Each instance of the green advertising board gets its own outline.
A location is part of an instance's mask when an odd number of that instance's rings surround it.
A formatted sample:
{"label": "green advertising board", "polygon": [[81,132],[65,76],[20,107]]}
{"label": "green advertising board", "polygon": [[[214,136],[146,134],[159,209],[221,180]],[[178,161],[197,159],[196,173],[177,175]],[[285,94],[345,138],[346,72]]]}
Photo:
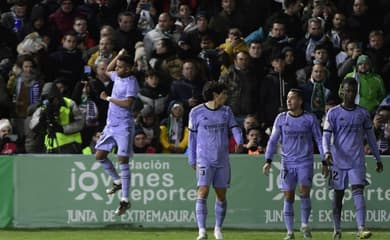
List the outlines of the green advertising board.
{"label": "green advertising board", "polygon": [[[132,208],[120,217],[113,215],[119,201],[119,195],[107,196],[104,191],[111,183],[111,179],[104,174],[99,164],[94,161],[92,156],[56,155],[14,156],[14,205],[13,226],[20,228],[55,227],[99,227],[123,225],[131,227],[196,227],[195,207],[196,191],[194,170],[188,166],[186,157],[181,155],[161,155],[137,155],[130,163],[132,170],[131,184],[132,188],[131,195]],[[262,229],[284,229],[282,209],[283,197],[277,186],[280,165],[276,159],[269,177],[261,173],[263,158],[244,155],[232,155],[232,183],[228,193],[228,209],[225,226],[233,228]],[[367,201],[367,225],[371,228],[387,228],[386,222],[390,222],[390,188],[384,174],[375,173],[375,162],[368,158],[367,179],[371,184],[364,190]],[[313,181],[311,226],[318,229],[331,228],[332,224],[331,202],[332,192],[328,190],[327,181],[320,173],[320,162],[316,161]],[[355,228],[355,217],[351,192],[347,191],[345,195],[345,205],[343,211],[343,228]],[[210,194],[208,201],[209,211],[208,226],[214,226],[214,195]],[[295,216],[298,228],[300,215],[299,196],[296,196]],[[384,159],[386,169],[386,159]]]}
{"label": "green advertising board", "polygon": [[13,209],[13,179],[12,156],[2,156],[0,159],[0,228],[7,227],[12,223]]}

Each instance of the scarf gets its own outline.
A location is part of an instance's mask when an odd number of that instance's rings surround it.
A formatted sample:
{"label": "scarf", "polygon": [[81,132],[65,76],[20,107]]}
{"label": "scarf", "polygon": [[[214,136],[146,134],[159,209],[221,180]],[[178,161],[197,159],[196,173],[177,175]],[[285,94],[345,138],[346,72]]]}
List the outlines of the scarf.
{"label": "scarf", "polygon": [[174,145],[179,145],[180,142],[182,138],[183,133],[182,128],[183,130],[183,123],[182,118],[178,119],[175,118],[171,115],[170,114],[168,121],[168,137],[170,142],[176,144]]}
{"label": "scarf", "polygon": [[311,108],[313,113],[323,113],[325,108],[325,90],[324,85],[322,81],[317,81],[313,80],[313,89],[311,99]]}

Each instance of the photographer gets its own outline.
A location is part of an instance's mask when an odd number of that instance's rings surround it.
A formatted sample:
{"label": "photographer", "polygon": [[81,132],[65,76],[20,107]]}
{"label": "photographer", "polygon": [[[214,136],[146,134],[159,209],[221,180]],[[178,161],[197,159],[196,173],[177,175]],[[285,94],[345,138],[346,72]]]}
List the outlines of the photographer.
{"label": "photographer", "polygon": [[[377,141],[377,143],[379,150],[382,155],[389,155],[390,153],[390,106],[384,105],[378,108],[376,113],[373,119],[373,124]],[[370,149],[366,147],[365,149],[367,154],[371,154],[371,152],[366,150]]]}
{"label": "photographer", "polygon": [[8,119],[1,119],[0,122],[0,154],[3,155],[13,154],[16,153],[16,146],[15,142],[17,140],[13,137],[16,135],[10,135],[12,131],[12,127]]}
{"label": "photographer", "polygon": [[30,122],[30,128],[35,131],[46,131],[45,140],[45,148],[48,153],[57,153],[76,154],[81,153],[81,131],[83,127],[83,117],[78,107],[74,101],[68,98],[62,96],[54,83],[50,82],[44,85],[42,91],[42,104],[34,113]]}

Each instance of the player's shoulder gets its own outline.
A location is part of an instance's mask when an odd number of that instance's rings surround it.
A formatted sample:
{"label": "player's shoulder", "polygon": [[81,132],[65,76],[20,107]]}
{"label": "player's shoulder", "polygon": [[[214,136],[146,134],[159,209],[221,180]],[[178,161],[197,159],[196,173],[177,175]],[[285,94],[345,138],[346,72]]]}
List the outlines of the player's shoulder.
{"label": "player's shoulder", "polygon": [[344,108],[340,105],[342,104],[338,104],[338,105],[332,107],[328,110],[327,114],[329,115],[334,114],[338,114],[338,112],[339,112]]}
{"label": "player's shoulder", "polygon": [[200,104],[194,107],[190,110],[190,114],[197,114],[197,113],[205,110],[207,108],[203,105],[205,104]]}

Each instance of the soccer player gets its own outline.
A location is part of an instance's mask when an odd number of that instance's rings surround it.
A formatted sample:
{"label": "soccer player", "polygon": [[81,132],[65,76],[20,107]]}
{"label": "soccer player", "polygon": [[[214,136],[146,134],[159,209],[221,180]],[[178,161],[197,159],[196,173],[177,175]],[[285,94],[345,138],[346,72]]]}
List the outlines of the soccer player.
{"label": "soccer player", "polygon": [[[136,77],[130,75],[132,63],[132,58],[126,54],[126,52],[123,48],[119,53],[110,63],[107,68],[106,73],[114,83],[112,92],[112,96],[107,96],[106,92],[101,92],[100,98],[109,102],[109,106],[108,111],[106,125],[96,145],[96,160],[99,161],[106,173],[113,178],[113,188],[105,190],[107,194],[113,194],[122,188],[120,206],[116,209],[115,214],[118,215],[124,214],[130,207],[129,196],[129,190],[131,173],[129,167],[129,159],[133,154],[133,148],[134,120],[132,106],[139,89]],[[112,162],[107,157],[108,153],[116,146],[117,148],[117,155],[121,176],[119,176]]]}
{"label": "soccer player", "polygon": [[343,102],[328,111],[324,125],[323,146],[325,154],[325,160],[331,165],[330,184],[334,191],[334,197],[332,202],[334,230],[333,239],[337,240],[341,238],[341,218],[342,202],[345,190],[349,184],[351,185],[356,214],[356,220],[358,228],[358,238],[365,239],[371,237],[371,232],[366,230],[365,223],[366,208],[363,194],[364,186],[368,184],[365,178],[366,172],[364,152],[364,142],[365,136],[377,163],[376,172],[383,172],[383,166],[372,128],[372,123],[368,111],[364,108],[355,104],[355,98],[357,94],[358,84],[354,78],[345,78],[342,84]]}
{"label": "soccer player", "polygon": [[222,83],[211,81],[206,83],[203,89],[203,94],[204,98],[207,102],[193,108],[190,113],[189,120],[189,164],[196,170],[197,180],[197,188],[196,213],[199,232],[197,240],[207,239],[206,227],[207,209],[207,199],[210,185],[212,184],[216,193],[215,210],[215,220],[214,235],[216,239],[224,239],[221,230],[226,213],[227,207],[226,194],[230,181],[230,166],[228,149],[229,145],[229,131],[231,131],[239,147],[237,151],[242,148],[243,140],[241,130],[234,117],[230,107],[224,105],[227,99],[227,87]]}
{"label": "soccer player", "polygon": [[287,230],[287,234],[284,240],[295,239],[293,230],[294,226],[294,213],[293,206],[296,186],[299,185],[299,191],[301,202],[301,229],[304,239],[311,239],[312,235],[308,225],[308,221],[311,211],[311,205],[310,192],[312,183],[313,171],[313,163],[314,159],[313,154],[314,147],[313,142],[313,138],[317,145],[322,158],[323,157],[322,144],[322,138],[320,126],[316,116],[303,110],[303,94],[301,90],[297,89],[292,89],[288,92],[287,99],[287,111],[279,114],[275,119],[271,135],[267,144],[265,156],[266,162],[263,167],[263,173],[268,176],[271,166],[272,158],[276,151],[279,139],[281,143],[281,153],[280,188],[284,195],[284,208],[283,206],[284,219]]}

